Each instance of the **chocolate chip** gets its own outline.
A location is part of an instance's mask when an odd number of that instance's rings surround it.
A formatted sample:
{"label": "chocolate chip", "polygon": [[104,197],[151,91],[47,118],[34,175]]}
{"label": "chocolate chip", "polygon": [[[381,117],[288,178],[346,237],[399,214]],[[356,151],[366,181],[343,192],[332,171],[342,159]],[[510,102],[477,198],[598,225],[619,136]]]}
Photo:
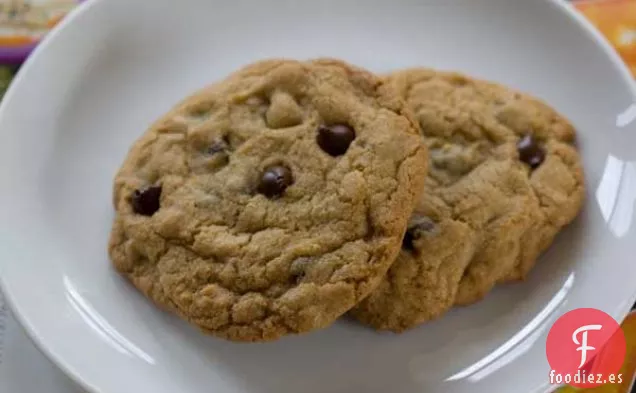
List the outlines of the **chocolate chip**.
{"label": "chocolate chip", "polygon": [[208,147],[207,152],[208,154],[212,155],[223,152],[227,151],[228,147],[229,147],[228,144],[225,139],[217,139]]}
{"label": "chocolate chip", "polygon": [[302,257],[295,259],[292,263],[290,267],[290,276],[293,282],[299,283],[305,278],[307,274],[307,270],[311,265],[315,261],[310,257]]}
{"label": "chocolate chip", "polygon": [[329,126],[320,126],[318,130],[317,141],[318,144],[324,151],[332,156],[339,156],[345,154],[353,140],[355,139],[355,131],[350,126],[343,124],[337,124]]}
{"label": "chocolate chip", "polygon": [[530,135],[526,135],[518,142],[517,147],[519,155],[520,160],[524,162],[534,169],[541,165],[545,159],[545,152],[538,143],[534,137]]}
{"label": "chocolate chip", "polygon": [[293,182],[293,177],[290,169],[281,165],[276,165],[267,168],[262,174],[260,182],[257,191],[262,194],[270,198],[276,197],[282,195],[288,186],[289,187]]}
{"label": "chocolate chip", "polygon": [[152,216],[160,207],[160,198],[162,189],[161,186],[151,186],[141,189],[135,190],[131,200],[132,206],[135,213],[147,216]]}
{"label": "chocolate chip", "polygon": [[293,281],[297,284],[301,283],[304,278],[305,278],[306,274],[305,272],[300,272],[292,275]]}
{"label": "chocolate chip", "polygon": [[414,241],[420,238],[426,234],[436,234],[436,225],[429,217],[423,216],[416,216],[411,218],[408,225],[407,230],[403,239],[403,248],[411,251],[415,251]]}

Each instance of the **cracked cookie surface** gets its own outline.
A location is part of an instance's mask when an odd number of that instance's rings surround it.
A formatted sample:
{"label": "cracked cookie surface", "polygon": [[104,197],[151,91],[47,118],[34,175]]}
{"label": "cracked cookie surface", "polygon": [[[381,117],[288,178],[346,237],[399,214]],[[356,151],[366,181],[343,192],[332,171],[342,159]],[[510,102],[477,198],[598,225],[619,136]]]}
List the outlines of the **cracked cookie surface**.
{"label": "cracked cookie surface", "polygon": [[108,249],[114,266],[148,297],[211,334],[235,341],[267,341],[328,326],[377,286],[398,253],[409,215],[422,192],[428,158],[415,122],[398,94],[384,81],[363,70],[335,60],[324,59],[312,61],[268,60],[248,66],[186,99],[156,123],[134,144],[115,178],[114,199],[116,214]]}
{"label": "cracked cookie surface", "polygon": [[430,161],[425,193],[411,219],[402,250],[379,287],[353,310],[352,314],[361,321],[379,329],[402,331],[439,316],[455,304],[464,305],[478,301],[499,282],[519,280],[526,276],[541,253],[549,246],[560,229],[573,220],[581,208],[584,196],[584,181],[580,159],[574,145],[575,132],[568,121],[537,99],[497,84],[473,79],[459,74],[423,69],[414,69],[392,74],[389,79],[413,110],[429,149]]}

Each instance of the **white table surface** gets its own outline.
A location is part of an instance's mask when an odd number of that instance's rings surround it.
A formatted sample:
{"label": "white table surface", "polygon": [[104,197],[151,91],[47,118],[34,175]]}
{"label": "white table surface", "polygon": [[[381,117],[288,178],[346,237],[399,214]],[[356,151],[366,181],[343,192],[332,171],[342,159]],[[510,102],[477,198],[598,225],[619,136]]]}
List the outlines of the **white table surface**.
{"label": "white table surface", "polygon": [[22,329],[11,315],[4,301],[2,294],[0,292],[0,392],[5,393],[86,393],[72,382],[35,348],[31,341],[27,338]]}

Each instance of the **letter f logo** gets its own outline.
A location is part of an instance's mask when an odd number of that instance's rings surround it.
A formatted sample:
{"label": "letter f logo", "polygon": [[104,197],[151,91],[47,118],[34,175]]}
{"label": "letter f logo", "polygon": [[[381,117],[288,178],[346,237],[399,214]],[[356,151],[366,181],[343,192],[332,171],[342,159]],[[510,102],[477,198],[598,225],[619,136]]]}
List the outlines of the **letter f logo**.
{"label": "letter f logo", "polygon": [[[580,345],[576,350],[581,352],[581,361],[578,367],[579,369],[586,363],[587,359],[587,352],[595,350],[597,348],[587,345],[588,341],[588,331],[593,330],[600,331],[603,325],[585,325],[575,330],[572,336],[572,339],[575,344]],[[580,343],[577,336],[581,333],[582,338]]]}

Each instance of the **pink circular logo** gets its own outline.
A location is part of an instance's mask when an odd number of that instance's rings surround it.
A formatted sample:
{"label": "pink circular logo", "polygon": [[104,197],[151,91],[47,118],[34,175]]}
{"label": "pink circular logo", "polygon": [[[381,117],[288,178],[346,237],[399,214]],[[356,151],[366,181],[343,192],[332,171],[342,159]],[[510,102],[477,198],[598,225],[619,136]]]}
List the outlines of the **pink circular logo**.
{"label": "pink circular logo", "polygon": [[623,376],[618,374],[624,362],[626,354],[626,342],[624,334],[618,323],[605,312],[590,308],[580,308],[566,313],[555,322],[548,335],[546,345],[546,353],[551,369],[549,378],[551,383],[568,385],[581,388],[589,388],[612,383],[622,383]]}

